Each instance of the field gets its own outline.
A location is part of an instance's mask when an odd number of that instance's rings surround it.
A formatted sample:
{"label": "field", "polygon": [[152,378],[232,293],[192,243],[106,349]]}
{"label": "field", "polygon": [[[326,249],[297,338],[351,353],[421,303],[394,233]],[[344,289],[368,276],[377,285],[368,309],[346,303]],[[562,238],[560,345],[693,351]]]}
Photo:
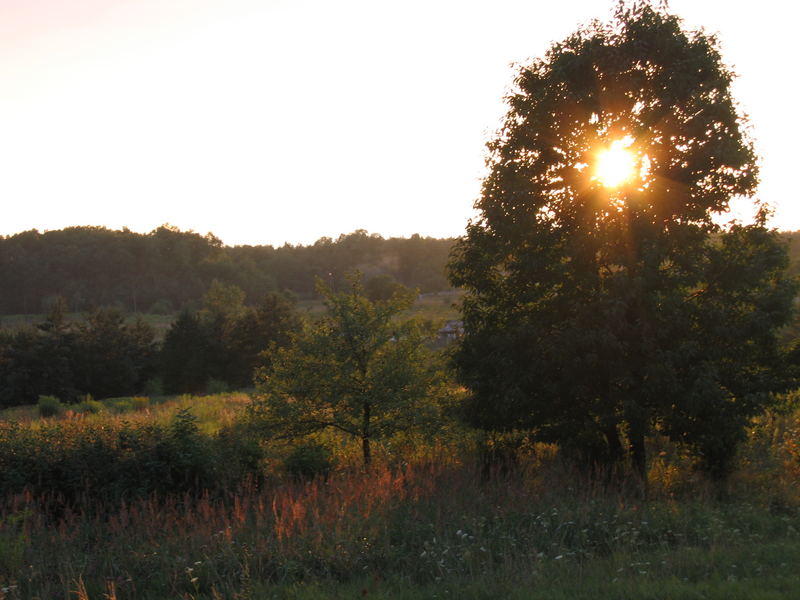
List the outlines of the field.
{"label": "field", "polygon": [[[455,306],[462,294],[457,291],[445,291],[434,293],[424,294],[419,296],[411,309],[403,314],[403,318],[417,317],[431,322],[436,326],[440,325],[446,320],[459,318],[459,314]],[[130,324],[137,318],[141,318],[155,330],[157,340],[162,340],[170,326],[175,319],[176,315],[168,315],[144,314],[128,315],[127,320]],[[42,322],[46,316],[42,314],[19,314],[17,315],[0,315],[0,329],[12,330]],[[325,309],[322,300],[299,300],[296,307],[300,313],[312,317],[322,315]],[[69,313],[66,317],[68,322],[80,322],[84,317],[83,313]]]}
{"label": "field", "polygon": [[[140,318],[154,329],[156,340],[162,340],[170,326],[175,319],[176,315],[144,314],[131,314],[126,316],[126,322],[130,324],[134,322],[137,318]],[[0,315],[0,329],[14,330],[26,326],[32,326],[45,320],[45,314],[18,314],[16,315]],[[65,320],[69,323],[74,323],[83,321],[85,316],[84,313],[68,313]]]}
{"label": "field", "polygon": [[[551,445],[523,445],[519,465],[487,463],[477,433],[451,427],[434,440],[399,436],[378,447],[376,464],[366,474],[358,464],[357,447],[332,435],[316,440],[334,451],[334,469],[310,479],[293,477],[286,467],[291,446],[263,439],[256,471],[241,468],[248,441],[260,442],[240,421],[249,400],[244,394],[197,397],[107,400],[96,414],[65,411],[49,420],[38,417],[34,406],[4,412],[0,430],[0,464],[6,494],[0,514],[0,598],[409,598],[539,598],[556,599],[795,598],[800,585],[800,490],[800,414],[795,407],[755,420],[724,500],[701,481],[679,449],[660,439],[650,439],[650,497],[646,502],[627,490],[571,469]],[[155,492],[136,487],[150,475],[170,484]],[[60,489],[48,489],[48,481],[61,481]],[[25,461],[24,473],[13,471]]]}

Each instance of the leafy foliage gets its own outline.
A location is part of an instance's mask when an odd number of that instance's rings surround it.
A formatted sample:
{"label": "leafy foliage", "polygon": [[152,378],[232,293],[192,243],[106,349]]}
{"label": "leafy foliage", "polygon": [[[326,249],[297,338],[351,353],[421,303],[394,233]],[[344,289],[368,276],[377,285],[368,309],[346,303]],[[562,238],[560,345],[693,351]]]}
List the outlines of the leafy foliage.
{"label": "leafy foliage", "polygon": [[[503,128],[490,146],[490,171],[477,204],[480,214],[457,244],[451,264],[451,282],[467,290],[463,306],[466,335],[456,357],[463,382],[472,390],[469,422],[488,429],[533,428],[539,440],[558,441],[587,462],[618,462],[627,447],[639,474],[645,476],[644,436],[655,424],[695,447],[714,473],[724,473],[746,418],[755,414],[779,383],[770,367],[777,355],[775,331],[789,320],[794,285],[785,275],[785,250],[775,234],[765,229],[763,208],[755,224],[720,229],[712,217],[726,210],[731,197],[752,195],[757,182],[755,157],[730,93],[731,74],[723,65],[714,39],[701,32],[683,32],[679,19],[645,2],[619,5],[614,23],[593,23],[552,47],[545,57],[520,69]],[[594,167],[602,149],[624,141],[637,168],[630,181],[616,187],[604,186]]]}
{"label": "leafy foliage", "polygon": [[167,332],[162,348],[161,357],[164,388],[168,393],[194,393],[205,390],[210,391],[212,382],[215,391],[221,391],[228,386],[245,387],[252,384],[255,368],[269,364],[271,352],[292,342],[293,336],[302,325],[292,302],[282,295],[269,293],[256,307],[247,307],[242,304],[243,293],[240,289],[217,282],[206,297],[206,308],[198,313],[183,311]]}
{"label": "leafy foliage", "polygon": [[277,349],[289,346],[302,327],[302,323],[292,300],[281,294],[270,293],[265,295],[257,306],[247,308],[225,326],[223,337],[226,371],[224,378],[233,384],[240,387],[252,385],[254,373],[257,368],[269,365],[273,354]]}
{"label": "leafy foliage", "polygon": [[336,293],[318,280],[318,289],[325,298],[328,312],[323,319],[310,325],[294,346],[278,351],[270,368],[261,369],[257,379],[258,401],[254,404],[253,417],[273,434],[288,437],[301,436],[328,428],[336,429],[361,440],[364,463],[369,464],[371,456],[371,441],[408,428],[437,422],[443,390],[436,356],[424,346],[427,335],[417,321],[397,321],[396,316],[413,303],[413,295],[400,289],[386,301],[371,301],[364,294],[360,277],[353,277],[347,290]]}
{"label": "leafy foliage", "polygon": [[41,395],[52,395],[66,402],[76,402],[81,394],[105,397],[122,395],[140,390],[154,369],[155,346],[153,329],[140,320],[128,325],[119,311],[111,309],[101,309],[89,313],[85,321],[79,324],[69,324],[65,322],[61,303],[57,303],[45,321],[33,328],[25,328],[12,332],[0,332],[0,406],[11,406],[32,403]]}
{"label": "leafy foliage", "polygon": [[[181,409],[165,425],[149,422],[129,422],[117,419],[51,421],[34,428],[11,422],[0,422],[0,489],[7,495],[21,492],[26,489],[35,494],[58,494],[62,504],[70,505],[90,493],[93,503],[109,501],[113,504],[134,497],[203,491],[220,492],[231,486],[242,483],[248,476],[255,476],[259,457],[257,444],[233,438],[225,429],[213,436],[200,432],[196,418],[189,410]],[[43,397],[39,407],[56,407],[57,400]]]}
{"label": "leafy foliage", "polygon": [[293,448],[285,460],[284,467],[289,474],[296,480],[312,480],[317,477],[327,477],[333,466],[333,458],[332,453],[329,449],[322,445],[317,443],[304,443]]}
{"label": "leafy foliage", "polygon": [[76,387],[83,392],[104,398],[124,395],[140,390],[148,378],[154,373],[156,348],[153,329],[138,318],[131,326],[126,324],[122,312],[112,309],[98,309],[89,313],[85,320],[75,325],[75,348],[72,363]]}
{"label": "leafy foliage", "polygon": [[313,280],[316,275],[341,285],[346,272],[357,268],[372,276],[384,274],[405,285],[431,292],[448,288],[444,267],[453,240],[425,238],[415,235],[410,238],[384,238],[359,230],[336,239],[322,238],[312,245],[258,246],[226,247],[212,234],[202,235],[164,225],[144,235],[124,229],[116,231],[98,227],[72,227],[61,230],[41,232],[35,230],[0,237],[0,278],[4,289],[0,302],[0,314],[39,313],[53,297],[63,296],[72,311],[84,311],[97,306],[117,306],[129,311],[168,314],[185,308],[196,309],[214,280],[244,290],[246,303],[255,304],[267,293],[287,290],[304,297],[314,296]]}
{"label": "leafy foliage", "polygon": [[165,336],[161,351],[161,368],[163,379],[164,390],[169,393],[188,393],[202,391],[205,387],[209,375],[207,370],[209,341],[207,333],[198,316],[188,311],[182,311]]}

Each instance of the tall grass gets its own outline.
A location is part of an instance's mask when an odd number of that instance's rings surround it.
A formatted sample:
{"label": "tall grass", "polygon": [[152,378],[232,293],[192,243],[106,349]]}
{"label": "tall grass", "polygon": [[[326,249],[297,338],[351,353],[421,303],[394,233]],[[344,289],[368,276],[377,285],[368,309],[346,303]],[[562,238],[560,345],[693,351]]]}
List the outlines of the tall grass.
{"label": "tall grass", "polygon": [[145,498],[92,517],[69,511],[53,522],[44,503],[23,493],[8,500],[3,508],[1,585],[14,586],[19,597],[68,597],[80,580],[89,597],[101,598],[111,580],[118,598],[241,597],[256,585],[264,589],[314,583],[335,587],[384,581],[420,588],[444,589],[474,581],[493,581],[510,589],[515,581],[525,585],[570,585],[586,568],[609,585],[615,578],[648,581],[654,574],[701,580],[719,576],[756,574],[762,562],[726,563],[721,556],[744,557],[746,549],[764,548],[766,542],[785,546],[786,562],[798,557],[800,521],[796,513],[777,515],[750,503],[721,504],[699,501],[637,503],[590,487],[556,490],[552,481],[502,476],[487,480],[481,470],[453,461],[446,464],[423,463],[397,470],[385,467],[368,474],[348,472],[303,484],[275,481],[259,489],[245,486],[224,496]]}
{"label": "tall grass", "polygon": [[[702,492],[695,472],[677,448],[660,439],[650,439],[652,498],[646,503],[569,467],[554,446],[531,445],[516,469],[486,468],[470,440],[462,441],[456,431],[439,443],[404,437],[387,444],[375,467],[366,474],[347,459],[346,442],[332,437],[317,440],[335,449],[339,465],[327,477],[300,482],[278,469],[278,450],[267,451],[257,479],[243,471],[219,485],[189,486],[179,493],[169,491],[117,495],[93,493],[92,485],[66,499],[62,490],[30,486],[6,494],[0,506],[0,598],[351,598],[361,596],[391,598],[790,598],[800,586],[796,565],[800,559],[800,512],[798,508],[798,413],[785,413],[755,421],[726,503]],[[173,401],[136,413],[135,428],[158,428],[167,444],[183,438],[201,446],[178,446],[172,464],[190,465],[193,451],[207,461],[219,460],[226,445],[234,443],[224,425],[211,425],[213,407],[235,412],[238,401],[219,397],[204,402],[186,397]],[[39,435],[45,440],[29,456],[68,456],[83,436],[116,451],[125,416],[108,413],[18,427],[33,445]],[[224,457],[216,474],[235,471]],[[197,421],[177,411],[193,405]],[[155,468],[144,460],[136,469]]]}

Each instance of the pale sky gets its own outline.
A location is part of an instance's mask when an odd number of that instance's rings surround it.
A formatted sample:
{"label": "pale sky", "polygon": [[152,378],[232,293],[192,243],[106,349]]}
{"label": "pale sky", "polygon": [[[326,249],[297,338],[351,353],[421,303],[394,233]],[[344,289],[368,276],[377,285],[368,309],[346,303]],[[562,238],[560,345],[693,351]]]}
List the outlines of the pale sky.
{"label": "pale sky", "polygon": [[[513,65],[538,56],[592,17],[609,18],[615,0],[493,1],[267,0],[0,0],[0,235],[86,224],[147,232],[165,222],[202,233],[213,232],[227,244],[307,243],[360,228],[387,236],[461,236],[484,176],[484,147],[505,111],[502,100],[514,77]],[[719,33],[724,59],[739,75],[733,92],[749,117],[762,168],[761,198],[775,207],[774,227],[800,230],[800,204],[797,199],[795,144],[800,132],[796,116],[797,4],[774,0],[672,0],[669,7],[691,27]]]}

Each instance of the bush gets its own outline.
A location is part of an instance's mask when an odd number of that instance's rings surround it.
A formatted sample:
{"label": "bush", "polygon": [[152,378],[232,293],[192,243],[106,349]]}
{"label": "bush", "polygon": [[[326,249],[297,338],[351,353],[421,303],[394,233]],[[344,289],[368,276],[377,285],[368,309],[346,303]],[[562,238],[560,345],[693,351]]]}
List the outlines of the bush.
{"label": "bush", "polygon": [[63,413],[64,407],[60,400],[56,397],[51,395],[40,395],[38,401],[37,406],[40,417],[51,417],[59,415]]}
{"label": "bush", "polygon": [[124,397],[122,398],[115,399],[109,403],[109,408],[116,414],[121,414],[133,411],[133,404],[131,398]]}
{"label": "bush", "polygon": [[96,414],[100,412],[105,408],[102,402],[92,399],[91,396],[87,396],[83,401],[76,405],[75,411],[79,413],[90,414]]}
{"label": "bush", "polygon": [[150,403],[150,398],[143,396],[136,396],[132,397],[130,401],[132,406],[132,409],[136,411],[140,411],[144,410],[149,407]]}
{"label": "bush", "polygon": [[289,475],[298,480],[310,480],[321,476],[326,479],[333,467],[332,454],[328,448],[316,443],[306,443],[293,449],[284,461],[284,468]]}
{"label": "bush", "polygon": [[224,495],[243,483],[257,481],[262,454],[258,440],[235,431],[218,436],[204,434],[199,430],[196,417],[185,409],[179,411],[167,425],[147,421],[135,422],[103,417],[89,420],[50,420],[31,426],[0,420],[0,504],[12,495],[27,489],[35,496],[44,494],[53,500],[51,507],[71,505],[75,508],[84,501],[117,504],[120,500],[155,495],[208,493],[212,495]]}

